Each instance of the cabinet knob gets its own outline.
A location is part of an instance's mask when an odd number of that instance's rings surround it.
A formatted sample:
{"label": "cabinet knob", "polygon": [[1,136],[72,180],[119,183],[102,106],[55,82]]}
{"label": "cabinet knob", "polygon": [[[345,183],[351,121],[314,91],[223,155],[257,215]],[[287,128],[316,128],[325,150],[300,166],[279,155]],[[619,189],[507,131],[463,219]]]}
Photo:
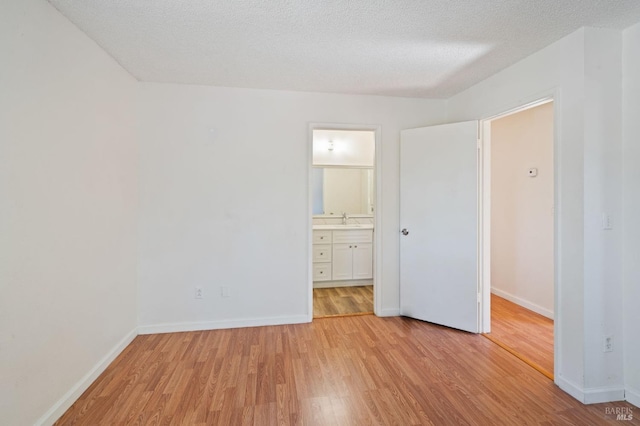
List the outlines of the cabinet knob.
{"label": "cabinet knob", "polygon": [[355,245],[354,248],[357,248],[357,245]]}
{"label": "cabinet knob", "polygon": [[351,246],[349,246],[349,248],[354,248]]}

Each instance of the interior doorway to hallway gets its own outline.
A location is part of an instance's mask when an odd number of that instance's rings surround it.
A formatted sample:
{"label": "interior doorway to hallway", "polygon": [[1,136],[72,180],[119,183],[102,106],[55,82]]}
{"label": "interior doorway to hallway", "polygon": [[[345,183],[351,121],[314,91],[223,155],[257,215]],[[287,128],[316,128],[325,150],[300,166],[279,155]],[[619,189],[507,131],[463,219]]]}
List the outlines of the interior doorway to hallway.
{"label": "interior doorway to hallway", "polygon": [[554,140],[554,105],[552,100],[544,100],[483,122],[484,168],[484,191],[485,217],[483,229],[485,240],[484,252],[486,256],[484,286],[490,285],[490,302],[485,287],[484,303],[490,303],[490,309],[484,315],[490,314],[490,331],[484,335],[553,380],[554,374],[554,349],[555,293],[554,238],[555,222],[554,203],[555,193]]}

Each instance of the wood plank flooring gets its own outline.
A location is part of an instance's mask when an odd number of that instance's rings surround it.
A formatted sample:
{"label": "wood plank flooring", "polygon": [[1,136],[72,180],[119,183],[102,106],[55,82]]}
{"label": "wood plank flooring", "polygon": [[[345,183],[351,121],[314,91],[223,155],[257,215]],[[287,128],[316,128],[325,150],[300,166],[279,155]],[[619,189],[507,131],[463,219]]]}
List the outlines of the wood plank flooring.
{"label": "wood plank flooring", "polygon": [[491,298],[491,333],[486,336],[495,342],[513,351],[516,356],[531,364],[549,378],[553,378],[554,366],[554,345],[553,328],[554,324],[552,320],[518,305],[492,293]]}
{"label": "wood plank flooring", "polygon": [[373,314],[373,285],[369,286],[336,287],[334,288],[317,288],[313,289],[313,307],[314,318],[321,318],[333,316],[364,314]]}
{"label": "wood plank flooring", "polygon": [[[633,409],[628,403],[610,403],[585,406],[563,392],[542,375],[483,337],[401,317],[380,318],[371,315],[320,319],[304,324],[138,336],[60,419],[58,425],[154,424],[197,425],[492,425],[587,425],[616,424],[614,408]],[[636,415],[624,425],[640,425],[640,416]]]}

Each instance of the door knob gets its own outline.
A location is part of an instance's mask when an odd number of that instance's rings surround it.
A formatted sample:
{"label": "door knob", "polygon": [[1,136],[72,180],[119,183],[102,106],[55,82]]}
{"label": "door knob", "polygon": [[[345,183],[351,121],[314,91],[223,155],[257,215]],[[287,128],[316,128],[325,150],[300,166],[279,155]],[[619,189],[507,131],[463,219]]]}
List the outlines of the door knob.
{"label": "door knob", "polygon": [[403,231],[401,231],[404,236],[405,234],[405,236],[409,234],[409,231],[405,228],[403,229],[401,230]]}

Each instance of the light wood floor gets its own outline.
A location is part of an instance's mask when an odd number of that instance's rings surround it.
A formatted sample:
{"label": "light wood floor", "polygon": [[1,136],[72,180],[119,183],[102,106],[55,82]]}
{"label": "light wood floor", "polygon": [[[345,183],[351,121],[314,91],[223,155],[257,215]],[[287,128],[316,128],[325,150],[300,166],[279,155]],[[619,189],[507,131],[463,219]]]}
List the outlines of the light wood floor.
{"label": "light wood floor", "polygon": [[514,352],[514,354],[532,365],[548,377],[553,378],[554,366],[554,353],[553,320],[547,318],[498,296],[491,294],[491,333],[487,335],[490,339]]}
{"label": "light wood floor", "polygon": [[[382,318],[371,315],[321,319],[305,324],[138,336],[59,420],[59,425],[142,424],[214,425],[419,425],[582,425],[621,424],[605,409],[632,408],[628,403],[612,403],[584,406],[560,390],[548,379],[483,337],[401,317]],[[640,425],[640,416],[635,416],[628,424]]]}
{"label": "light wood floor", "polygon": [[313,289],[313,308],[314,318],[322,318],[332,316],[363,314],[373,314],[373,285],[369,286],[338,287],[332,288],[317,288]]}

